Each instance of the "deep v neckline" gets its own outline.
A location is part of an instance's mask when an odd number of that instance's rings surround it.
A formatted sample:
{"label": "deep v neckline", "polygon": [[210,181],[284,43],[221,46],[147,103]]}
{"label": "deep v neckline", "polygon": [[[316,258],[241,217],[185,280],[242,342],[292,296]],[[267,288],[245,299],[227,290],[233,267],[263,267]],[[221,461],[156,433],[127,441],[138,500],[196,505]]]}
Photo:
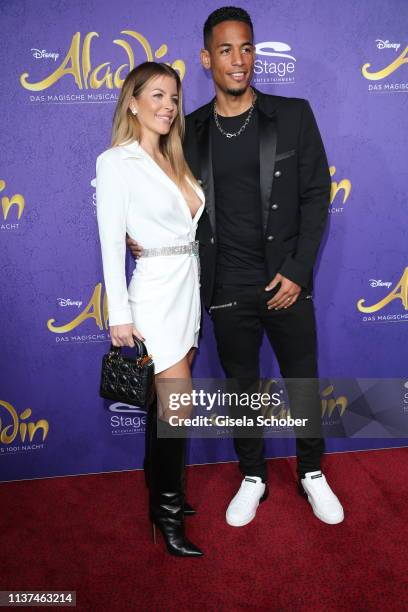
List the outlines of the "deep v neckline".
{"label": "deep v neckline", "polygon": [[191,221],[194,222],[195,219],[204,206],[205,205],[204,198],[202,198],[188,177],[186,175],[186,179],[189,183],[193,190],[197,195],[199,199],[202,203],[198,208],[193,216],[190,208],[186,199],[181,190],[172,178],[168,174],[139,143],[139,146],[149,161],[154,164],[155,167],[157,167],[161,174],[165,176],[168,182],[172,184],[173,188],[177,190],[178,193],[181,197],[184,203]]}

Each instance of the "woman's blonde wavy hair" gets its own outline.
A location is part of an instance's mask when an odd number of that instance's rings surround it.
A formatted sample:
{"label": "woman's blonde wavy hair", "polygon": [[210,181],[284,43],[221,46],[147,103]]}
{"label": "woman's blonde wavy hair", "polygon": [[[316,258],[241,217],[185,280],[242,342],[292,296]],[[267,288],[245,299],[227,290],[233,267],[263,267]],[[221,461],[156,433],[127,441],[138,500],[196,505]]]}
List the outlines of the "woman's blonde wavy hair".
{"label": "woman's blonde wavy hair", "polygon": [[133,115],[130,109],[131,97],[137,98],[152,79],[161,76],[169,76],[176,79],[178,99],[178,114],[171,126],[169,133],[160,137],[160,149],[163,155],[169,160],[177,182],[179,186],[183,185],[186,175],[198,187],[197,182],[185,160],[182,145],[184,134],[185,125],[182,107],[182,89],[180,77],[174,69],[165,63],[151,62],[144,62],[129,72],[124,82],[114,114],[111,143],[112,148],[133,141],[140,141],[141,133],[141,127],[137,115]]}

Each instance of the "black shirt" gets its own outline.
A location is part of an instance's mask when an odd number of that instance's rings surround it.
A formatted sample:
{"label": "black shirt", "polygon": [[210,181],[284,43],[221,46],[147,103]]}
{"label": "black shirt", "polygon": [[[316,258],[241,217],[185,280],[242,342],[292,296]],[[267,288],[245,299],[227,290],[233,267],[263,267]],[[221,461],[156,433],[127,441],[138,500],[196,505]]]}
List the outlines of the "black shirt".
{"label": "black shirt", "polygon": [[[265,266],[262,226],[262,215],[260,189],[258,115],[256,106],[249,122],[240,136],[228,138],[221,133],[212,118],[211,127],[212,159],[215,195],[216,228],[218,245],[217,254],[216,284],[239,284],[244,285],[265,284],[267,277]],[[234,133],[240,129],[248,115],[249,110],[242,114],[234,117],[223,117],[218,115],[219,122],[224,131]]]}

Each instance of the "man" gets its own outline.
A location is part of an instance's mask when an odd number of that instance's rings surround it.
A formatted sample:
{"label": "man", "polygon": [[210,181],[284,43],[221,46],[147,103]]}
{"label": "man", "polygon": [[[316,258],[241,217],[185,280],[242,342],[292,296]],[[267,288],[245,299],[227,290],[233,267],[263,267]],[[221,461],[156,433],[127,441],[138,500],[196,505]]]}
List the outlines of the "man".
{"label": "man", "polygon": [[[296,444],[299,492],[306,496],[316,517],[329,524],[340,523],[344,517],[342,506],[330,488],[320,466],[324,445],[320,432],[320,399],[318,395],[316,329],[312,296],[313,268],[327,219],[331,181],[324,147],[309,103],[305,100],[263,94],[250,86],[255,58],[252,22],[247,12],[239,8],[225,7],[212,12],[204,26],[204,48],[201,52],[201,65],[213,75],[216,98],[186,117],[185,155],[192,171],[202,184],[206,195],[206,209],[199,223],[202,298],[212,317],[219,356],[227,377],[239,381],[241,390],[252,388],[259,378],[259,352],[264,331],[275,352],[282,376],[286,379],[291,411],[296,417],[302,409],[310,418],[313,433],[309,438],[297,434]],[[268,495],[263,435],[244,437],[239,431],[234,438],[234,445],[244,477],[240,489],[227,507],[226,522],[233,526],[244,526],[254,518],[259,505]]]}

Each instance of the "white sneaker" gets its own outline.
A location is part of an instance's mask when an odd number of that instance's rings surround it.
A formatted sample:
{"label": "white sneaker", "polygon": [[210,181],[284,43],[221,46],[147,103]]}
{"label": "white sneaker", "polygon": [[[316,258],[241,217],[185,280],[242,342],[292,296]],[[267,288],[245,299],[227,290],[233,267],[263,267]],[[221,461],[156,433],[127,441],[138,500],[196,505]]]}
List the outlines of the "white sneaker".
{"label": "white sneaker", "polygon": [[265,500],[268,494],[267,486],[262,481],[260,477],[250,476],[246,476],[242,482],[240,488],[237,493],[231,501],[226,512],[226,521],[229,525],[238,527],[243,526],[251,522],[255,516],[259,503]]}
{"label": "white sneaker", "polygon": [[336,524],[341,523],[344,519],[344,512],[341,503],[330,487],[324,475],[320,470],[306,473],[304,478],[300,481],[310,504],[316,517],[328,524]]}

